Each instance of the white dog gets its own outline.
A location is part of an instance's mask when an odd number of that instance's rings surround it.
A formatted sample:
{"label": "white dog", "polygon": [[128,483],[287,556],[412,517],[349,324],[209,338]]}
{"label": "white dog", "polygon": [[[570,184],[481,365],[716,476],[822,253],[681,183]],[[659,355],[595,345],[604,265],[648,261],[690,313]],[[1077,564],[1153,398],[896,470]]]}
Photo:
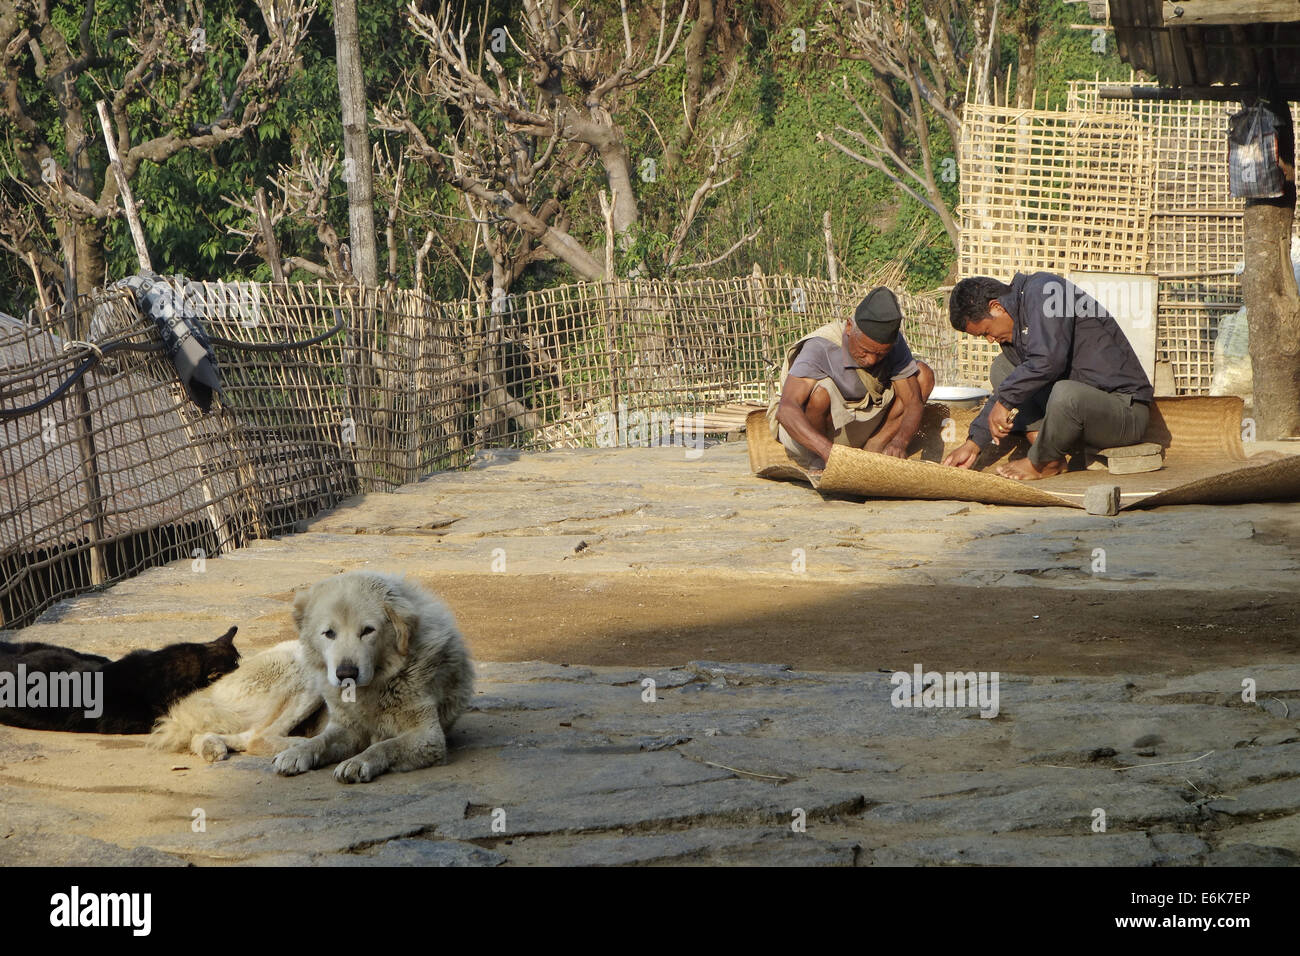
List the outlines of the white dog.
{"label": "white dog", "polygon": [[[428,592],[402,578],[358,570],[329,578],[296,595],[293,614],[299,629],[299,641],[282,643],[246,661],[237,672],[176,704],[154,730],[154,745],[175,751],[188,748],[210,760],[223,759],[229,751],[278,752],[272,763],[279,774],[292,775],[338,761],[334,778],[347,783],[369,781],[386,772],[414,770],[442,762],[447,754],[445,734],[468,705],[473,693],[473,669],[450,611]],[[308,738],[288,737],[318,710],[323,700],[329,717],[322,733]]]}
{"label": "white dog", "polygon": [[176,753],[187,749],[211,762],[224,759],[233,751],[271,756],[298,741],[290,735],[296,731],[310,733],[319,728],[319,719],[307,723],[324,708],[324,700],[304,663],[300,641],[286,641],[243,661],[243,666],[225,678],[178,701],[155,725],[148,745]]}

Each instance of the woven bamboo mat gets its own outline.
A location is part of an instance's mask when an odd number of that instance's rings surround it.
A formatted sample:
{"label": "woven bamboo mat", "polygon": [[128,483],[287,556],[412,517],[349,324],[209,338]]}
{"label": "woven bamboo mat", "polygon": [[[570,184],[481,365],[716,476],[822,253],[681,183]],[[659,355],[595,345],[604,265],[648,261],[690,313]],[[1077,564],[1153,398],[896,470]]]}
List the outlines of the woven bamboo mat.
{"label": "woven bamboo mat", "polygon": [[[770,436],[761,412],[751,413],[747,429],[750,464],[755,474],[766,478],[805,481],[821,492],[870,497],[974,501],[993,504],[1083,507],[1085,489],[1097,483],[1121,487],[1121,509],[1176,504],[1300,499],[1300,456],[1265,451],[1248,457],[1241,441],[1242,401],[1237,397],[1188,397],[1157,399],[1144,440],[1163,445],[1166,465],[1156,473],[1116,476],[1104,470],[1072,470],[1059,476],[1027,483],[1001,477],[993,471],[1002,458],[1023,456],[1026,447],[1023,440],[986,450],[971,470],[939,465],[944,455],[964,441],[974,410],[952,412],[937,402],[927,405],[921,428],[908,450],[908,459],[898,459],[836,444],[822,476],[816,480],[789,458],[783,447]],[[951,440],[944,442],[944,420],[953,420],[946,433]]]}

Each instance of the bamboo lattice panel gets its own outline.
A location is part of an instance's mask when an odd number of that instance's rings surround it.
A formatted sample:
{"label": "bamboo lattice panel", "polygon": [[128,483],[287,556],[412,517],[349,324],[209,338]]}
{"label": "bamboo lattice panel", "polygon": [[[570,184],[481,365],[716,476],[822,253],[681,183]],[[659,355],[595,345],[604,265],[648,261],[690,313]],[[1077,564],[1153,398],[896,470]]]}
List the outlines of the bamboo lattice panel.
{"label": "bamboo lattice panel", "polygon": [[[1075,270],[1133,273],[1146,271],[1150,255],[1150,223],[1154,166],[1140,122],[1130,117],[1099,112],[1035,110],[1000,105],[967,103],[963,116],[961,199],[958,209],[962,225],[959,265],[961,276],[990,275],[1008,281],[1016,272],[1051,271],[1062,275]],[[997,348],[971,338],[961,345],[963,374],[982,379]]]}
{"label": "bamboo lattice panel", "polygon": [[1147,128],[1157,161],[1155,194],[1157,198],[1152,221],[1152,269],[1160,278],[1157,360],[1171,362],[1179,394],[1207,394],[1214,371],[1214,342],[1219,322],[1243,305],[1239,271],[1244,257],[1243,201],[1229,195],[1227,169],[1228,118],[1242,107],[1238,103],[1107,99],[1099,96],[1096,83],[1074,83],[1068,103],[1083,109],[1106,111],[1134,117]]}

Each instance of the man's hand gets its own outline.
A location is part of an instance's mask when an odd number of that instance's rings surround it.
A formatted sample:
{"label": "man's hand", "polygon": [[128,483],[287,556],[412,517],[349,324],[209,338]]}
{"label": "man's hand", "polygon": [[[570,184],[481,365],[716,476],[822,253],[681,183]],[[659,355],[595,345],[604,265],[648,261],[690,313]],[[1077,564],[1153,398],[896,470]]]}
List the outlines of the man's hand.
{"label": "man's hand", "polygon": [[995,444],[1010,433],[1012,422],[1016,416],[999,401],[995,401],[990,414],[988,424],[992,439]]}
{"label": "man's hand", "polygon": [[969,439],[944,458],[942,465],[963,468],[970,468],[977,459],[981,449],[979,445]]}
{"label": "man's hand", "polygon": [[902,413],[893,437],[881,450],[883,454],[899,458],[906,458],[906,450],[919,428],[924,413],[925,399],[920,386],[920,377],[919,372],[902,379],[897,379],[892,381],[895,391],[895,401],[902,404]]}
{"label": "man's hand", "polygon": [[886,445],[882,450],[882,454],[901,459],[906,457],[906,443],[901,441],[897,437]]}
{"label": "man's hand", "polygon": [[789,376],[783,384],[777,418],[798,444],[824,461],[828,460],[832,444],[830,438],[813,425],[809,419],[804,406],[808,403],[817,382],[810,379]]}

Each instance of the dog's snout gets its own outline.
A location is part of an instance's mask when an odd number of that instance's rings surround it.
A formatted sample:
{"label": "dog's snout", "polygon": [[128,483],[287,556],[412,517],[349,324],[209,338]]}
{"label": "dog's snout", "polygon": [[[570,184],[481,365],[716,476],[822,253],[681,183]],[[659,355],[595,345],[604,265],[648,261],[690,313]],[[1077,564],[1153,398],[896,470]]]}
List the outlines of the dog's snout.
{"label": "dog's snout", "polygon": [[344,659],[336,669],[335,674],[339,681],[343,681],[349,679],[356,680],[359,675],[359,670],[356,664],[352,660]]}

